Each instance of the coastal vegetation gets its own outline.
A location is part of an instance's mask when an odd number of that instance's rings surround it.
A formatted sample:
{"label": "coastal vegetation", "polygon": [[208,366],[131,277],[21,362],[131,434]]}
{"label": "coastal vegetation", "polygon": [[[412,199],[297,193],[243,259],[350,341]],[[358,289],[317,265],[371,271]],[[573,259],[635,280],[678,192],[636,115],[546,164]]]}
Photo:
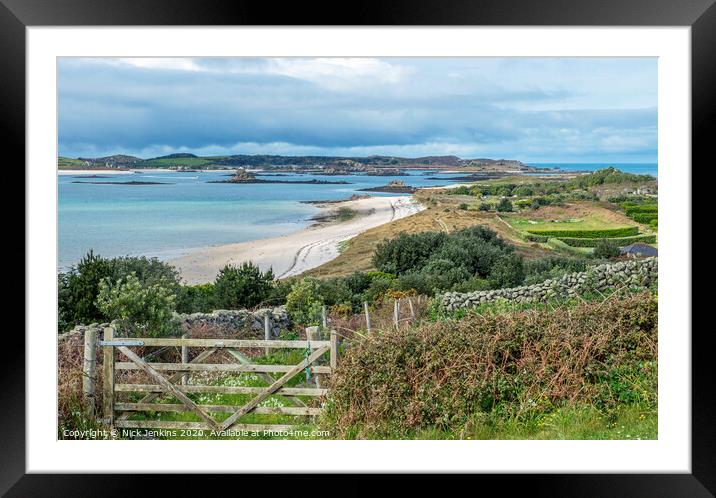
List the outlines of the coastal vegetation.
{"label": "coastal vegetation", "polygon": [[[123,337],[179,336],[187,331],[176,315],[282,306],[291,322],[279,337],[287,339],[307,338],[305,327],[319,325],[326,316],[346,340],[336,369],[321,418],[307,420],[307,427],[323,430],[333,438],[511,439],[518,438],[652,439],[657,437],[657,287],[588,293],[537,303],[518,303],[501,300],[454,310],[445,307],[440,297],[447,292],[489,292],[557,280],[621,256],[619,248],[629,241],[656,242],[656,196],[612,191],[647,180],[611,169],[569,179],[549,180],[538,177],[502,178],[464,187],[420,190],[414,196],[426,209],[366,231],[343,243],[338,258],[302,274],[283,279],[249,261],[223,266],[210,284],[187,285],[172,264],[144,257],[105,258],[90,252],[68,271],[58,274],[59,328],[62,333],[82,324],[114,322]],[[75,350],[82,345],[70,338],[60,346],[60,427],[97,427],[99,422],[80,410],[81,357]],[[277,379],[280,374],[245,374],[210,375],[204,380],[214,386],[261,387]],[[298,364],[305,356],[302,350],[250,351],[251,362],[258,364]],[[289,407],[286,397],[270,396],[263,414],[253,413],[241,419],[248,423],[293,423],[291,416],[270,412],[269,407]],[[255,331],[206,326],[192,329],[194,337],[255,337]],[[196,403],[242,405],[251,398],[246,394],[191,394]],[[132,420],[197,421],[195,414],[159,411],[132,415]],[[411,298],[411,323],[396,324],[392,315],[396,300]],[[339,222],[355,218],[357,210],[339,205],[332,215]],[[147,354],[173,359],[179,352],[167,348]],[[375,321],[371,332],[361,320],[366,307]],[[287,385],[304,386],[300,375]],[[157,401],[171,404],[171,395]]]}
{"label": "coastal vegetation", "polygon": [[[637,437],[654,438],[656,434],[656,365],[657,309],[656,296],[648,291],[612,299],[561,303],[559,307],[532,305],[517,309],[494,304],[425,322],[419,326],[382,332],[356,341],[342,358],[343,363],[333,380],[331,397],[321,423],[339,438],[383,439],[442,438],[454,439],[568,437],[593,437],[596,431],[608,438],[609,428],[622,416],[633,417],[638,412],[636,427],[627,431]],[[565,417],[573,418],[578,425],[562,433],[549,425]],[[592,416],[591,423],[584,420],[587,413]]]}

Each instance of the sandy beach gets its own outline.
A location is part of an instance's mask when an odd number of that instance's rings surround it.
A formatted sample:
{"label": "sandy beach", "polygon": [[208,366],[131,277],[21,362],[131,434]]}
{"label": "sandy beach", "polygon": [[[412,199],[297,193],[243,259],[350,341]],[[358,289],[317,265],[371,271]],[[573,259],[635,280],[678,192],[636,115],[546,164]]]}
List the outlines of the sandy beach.
{"label": "sandy beach", "polygon": [[425,208],[408,196],[375,196],[335,203],[330,203],[319,205],[323,210],[321,216],[327,215],[341,207],[349,208],[357,212],[355,217],[346,221],[336,221],[317,223],[305,229],[283,236],[239,243],[203,248],[168,262],[178,268],[183,279],[190,284],[213,282],[220,268],[227,264],[239,264],[245,261],[254,261],[263,271],[271,267],[278,278],[284,278],[299,274],[333,259],[339,255],[339,243],[347,240],[366,230],[420,211]]}

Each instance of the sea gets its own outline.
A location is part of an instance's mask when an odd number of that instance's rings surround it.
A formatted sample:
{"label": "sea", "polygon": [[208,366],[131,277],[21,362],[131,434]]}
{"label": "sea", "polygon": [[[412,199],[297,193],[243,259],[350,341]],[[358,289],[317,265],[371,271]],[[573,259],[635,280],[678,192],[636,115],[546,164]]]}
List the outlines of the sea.
{"label": "sea", "polygon": [[[442,186],[457,182],[451,178],[463,173],[408,170],[397,176],[257,174],[257,178],[268,180],[303,181],[312,179],[349,182],[345,184],[226,184],[208,182],[227,179],[230,171],[195,172],[155,171],[149,170],[124,174],[104,174],[99,170],[92,175],[61,172],[58,176],[58,266],[61,272],[76,264],[90,250],[105,257],[140,255],[167,260],[203,247],[268,238],[287,234],[309,226],[319,209],[301,201],[340,200],[355,194],[384,195],[398,195],[359,191],[365,188],[381,186],[392,180],[400,180],[415,187]],[[558,167],[564,170],[592,170],[612,165],[626,172],[656,175],[657,164],[582,164],[546,163],[533,165],[543,167]],[[96,184],[91,182],[128,182],[157,182],[151,185],[126,185]]]}

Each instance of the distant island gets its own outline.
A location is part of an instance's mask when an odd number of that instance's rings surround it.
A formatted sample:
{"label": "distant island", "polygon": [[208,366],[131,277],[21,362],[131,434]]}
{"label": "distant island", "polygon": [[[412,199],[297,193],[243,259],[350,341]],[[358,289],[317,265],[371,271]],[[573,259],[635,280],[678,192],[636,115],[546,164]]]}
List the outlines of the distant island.
{"label": "distant island", "polygon": [[540,168],[527,165],[518,160],[481,158],[465,159],[452,155],[444,156],[428,156],[412,158],[374,155],[362,157],[322,156],[243,155],[215,156],[199,156],[189,153],[178,153],[153,158],[143,159],[135,156],[115,155],[92,158],[76,158],[58,157],[58,166],[59,170],[95,170],[99,171],[117,169],[169,169],[181,172],[192,172],[201,170],[234,169],[238,168],[267,170],[273,173],[310,173],[326,175],[341,175],[357,173],[373,176],[395,176],[403,169],[459,170],[461,172],[486,172],[531,173],[553,171],[549,168]]}
{"label": "distant island", "polygon": [[70,183],[81,184],[108,185],[130,185],[134,186],[141,185],[170,185],[173,183],[164,182],[142,181],[128,181],[122,182],[100,181],[74,181]]}
{"label": "distant island", "polygon": [[418,190],[416,187],[408,186],[404,181],[400,180],[392,180],[387,185],[375,187],[360,189],[360,191],[378,192],[391,193],[414,193]]}
{"label": "distant island", "polygon": [[304,181],[298,180],[269,180],[259,179],[253,174],[242,168],[239,168],[231,178],[223,180],[210,181],[206,183],[222,183],[245,184],[317,184],[321,185],[334,184],[349,184],[349,182],[343,181],[332,181],[313,179]]}

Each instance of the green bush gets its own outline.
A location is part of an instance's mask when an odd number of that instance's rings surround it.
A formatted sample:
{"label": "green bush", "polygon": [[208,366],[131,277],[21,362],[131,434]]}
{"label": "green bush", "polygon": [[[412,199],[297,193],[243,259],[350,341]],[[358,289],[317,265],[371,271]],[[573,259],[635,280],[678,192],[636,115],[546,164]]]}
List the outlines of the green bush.
{"label": "green bush", "polygon": [[635,226],[631,226],[627,227],[615,228],[608,229],[586,230],[546,230],[542,229],[538,230],[527,230],[528,233],[540,236],[563,238],[596,238],[619,237],[625,237],[638,235],[639,231],[639,227]]}
{"label": "green bush", "polygon": [[610,259],[620,256],[620,251],[619,246],[614,242],[610,240],[606,239],[601,239],[595,244],[593,253],[593,257],[600,259]]}
{"label": "green bush", "polygon": [[462,203],[459,205],[459,209],[462,210],[468,210],[468,204],[466,203]]}
{"label": "green bush", "polygon": [[525,239],[528,241],[533,242],[544,243],[548,241],[549,237],[529,233],[525,235]]}
{"label": "green bush", "polygon": [[200,312],[209,313],[216,308],[216,298],[214,284],[187,285],[180,286],[177,298],[177,312],[190,314]]}
{"label": "green bush", "polygon": [[106,320],[106,315],[97,307],[96,303],[100,282],[106,278],[114,279],[114,266],[111,261],[103,258],[90,251],[76,266],[71,268],[67,273],[59,273],[58,278],[58,322],[60,330],[66,330],[77,324],[96,322]]}
{"label": "green bush", "polygon": [[338,438],[383,438],[400,439],[420,430],[430,429],[460,433],[481,414],[500,420],[516,419],[526,421],[578,402],[598,407],[606,413],[621,406],[638,403],[649,409],[656,407],[656,362],[658,345],[657,298],[648,291],[604,301],[574,303],[555,308],[544,306],[525,310],[503,311],[494,314],[463,311],[461,319],[448,319],[356,339],[342,357],[340,366],[332,378],[331,392],[319,424]]}
{"label": "green bush", "polygon": [[238,267],[231,265],[227,265],[219,271],[214,283],[214,287],[217,306],[224,309],[240,309],[254,307],[260,304],[269,297],[273,286],[274,275],[271,269],[262,273],[259,268],[251,262],[244,262]]}
{"label": "green bush", "polygon": [[510,200],[506,198],[502,198],[498,204],[497,203],[496,210],[499,212],[512,212],[513,210],[513,206]]}
{"label": "green bush", "polygon": [[609,238],[580,238],[560,237],[557,239],[572,247],[594,247],[601,241],[607,241],[615,243],[621,247],[636,242],[643,242],[648,244],[656,242],[656,235],[650,235],[646,234],[644,235],[640,235],[627,237]]}
{"label": "green bush", "polygon": [[493,266],[490,272],[488,280],[491,287],[495,289],[515,287],[521,285],[525,277],[522,257],[513,254],[509,254],[500,258]]}
{"label": "green bush", "polygon": [[157,337],[170,335],[176,332],[178,325],[173,321],[172,314],[175,308],[175,295],[171,287],[160,282],[143,285],[133,272],[131,274],[114,282],[107,278],[102,279],[99,285],[99,289],[96,305],[109,320],[117,320],[123,333],[128,335]]}
{"label": "green bush", "polygon": [[306,277],[293,284],[291,290],[286,299],[286,309],[288,314],[294,322],[306,326],[319,325],[322,317],[322,307],[324,303],[320,291],[320,281],[314,278]]}
{"label": "green bush", "polygon": [[556,279],[566,274],[585,271],[587,268],[588,260],[583,258],[557,257],[548,257],[532,260],[526,260],[524,263],[525,279],[523,285],[533,285],[543,282],[548,279]]}
{"label": "green bush", "polygon": [[110,320],[108,316],[95,304],[99,293],[99,284],[103,279],[112,284],[133,274],[143,287],[159,283],[176,294],[179,290],[179,276],[175,268],[154,258],[134,257],[104,258],[90,251],[76,266],[71,267],[67,272],[58,274],[58,325],[60,330],[66,330],[76,325]]}
{"label": "green bush", "polygon": [[488,203],[484,202],[480,204],[479,209],[481,211],[488,212],[492,210],[492,205]]}
{"label": "green bush", "polygon": [[401,233],[396,238],[382,242],[376,248],[372,260],[374,266],[380,271],[397,275],[423,266],[434,251],[443,244],[448,235],[443,232],[426,232],[418,234],[409,234]]}
{"label": "green bush", "polygon": [[653,221],[658,219],[658,213],[635,213],[631,215],[630,214],[630,218],[639,223],[649,224]]}
{"label": "green bush", "polygon": [[[516,282],[519,278],[520,272],[518,266],[522,258],[512,255],[514,248],[506,243],[493,231],[482,226],[474,226],[447,234],[443,232],[429,232],[407,236],[403,234],[392,240],[383,242],[374,255],[374,263],[377,268],[399,275],[392,287],[397,290],[408,290],[412,288],[420,293],[431,294],[437,290],[448,290],[473,278],[486,279],[490,277],[493,285],[498,285],[502,282]],[[384,291],[385,284],[378,284]]]}

